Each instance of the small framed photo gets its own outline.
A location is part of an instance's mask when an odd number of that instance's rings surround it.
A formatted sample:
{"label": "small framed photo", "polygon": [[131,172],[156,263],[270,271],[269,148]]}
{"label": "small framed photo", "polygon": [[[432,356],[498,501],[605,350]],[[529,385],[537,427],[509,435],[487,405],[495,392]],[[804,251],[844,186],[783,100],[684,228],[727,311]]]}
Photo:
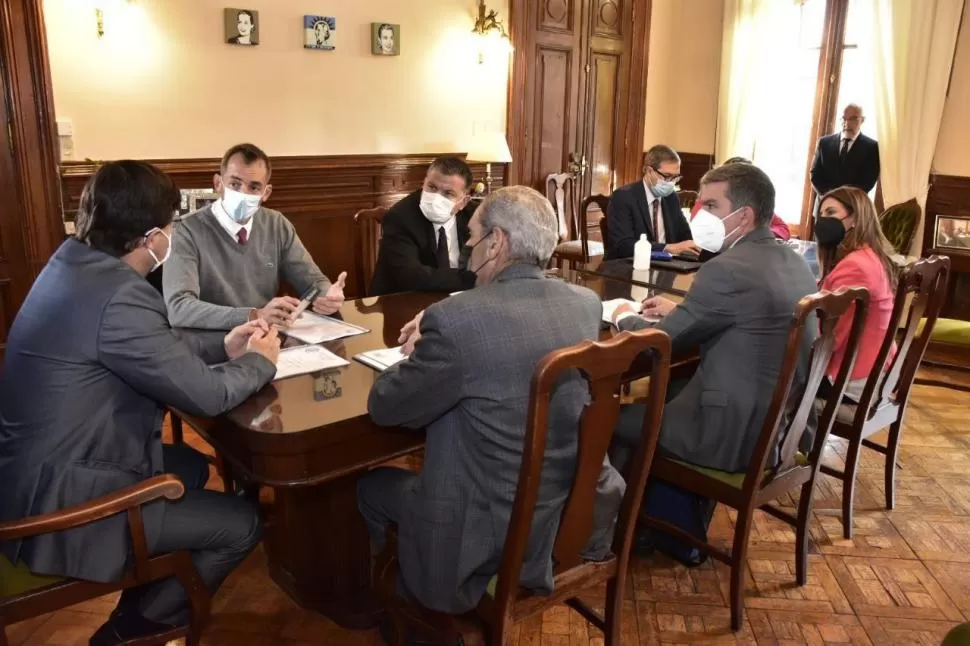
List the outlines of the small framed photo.
{"label": "small framed photo", "polygon": [[228,44],[247,46],[255,46],[259,44],[259,24],[258,11],[247,9],[224,8],[224,36]]}
{"label": "small framed photo", "polygon": [[304,15],[303,19],[304,29],[304,48],[311,49],[331,51],[335,49],[336,25],[335,17],[329,16]]}
{"label": "small framed photo", "polygon": [[371,27],[372,37],[372,54],[382,56],[396,56],[400,54],[400,25],[388,23],[372,23]]}
{"label": "small framed photo", "polygon": [[935,226],[935,249],[959,251],[970,253],[970,216],[937,215]]}
{"label": "small framed photo", "polygon": [[180,190],[181,200],[179,215],[183,217],[193,213],[213,203],[219,199],[219,195],[210,188],[203,189],[184,189]]}

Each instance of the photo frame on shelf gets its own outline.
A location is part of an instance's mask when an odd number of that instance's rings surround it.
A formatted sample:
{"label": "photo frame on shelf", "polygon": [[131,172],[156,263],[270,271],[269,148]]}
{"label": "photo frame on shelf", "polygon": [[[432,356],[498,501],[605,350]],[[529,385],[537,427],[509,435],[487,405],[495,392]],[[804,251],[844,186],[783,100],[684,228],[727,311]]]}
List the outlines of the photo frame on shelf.
{"label": "photo frame on shelf", "polygon": [[179,217],[184,217],[218,200],[220,195],[210,188],[208,189],[180,189],[181,199],[179,213]]}
{"label": "photo frame on shelf", "polygon": [[936,216],[934,232],[934,247],[939,250],[970,254],[970,216],[941,215]]}

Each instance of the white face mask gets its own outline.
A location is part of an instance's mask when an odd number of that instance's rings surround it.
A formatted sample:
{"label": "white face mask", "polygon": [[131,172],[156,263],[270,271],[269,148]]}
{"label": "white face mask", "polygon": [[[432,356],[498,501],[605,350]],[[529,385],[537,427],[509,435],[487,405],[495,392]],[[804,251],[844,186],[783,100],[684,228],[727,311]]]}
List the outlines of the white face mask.
{"label": "white face mask", "polygon": [[228,215],[237,223],[242,224],[248,221],[253,216],[260,206],[261,195],[253,195],[245,194],[225,187],[222,199],[222,205]]}
{"label": "white face mask", "polygon": [[161,233],[166,238],[168,243],[166,252],[163,258],[159,259],[151,248],[147,248],[147,250],[155,262],[149,273],[154,271],[168,260],[170,256],[172,248],[171,239],[161,228],[155,228],[148,231],[144,236],[146,240],[151,237],[155,233]]}
{"label": "white face mask", "polygon": [[444,196],[440,194],[422,191],[420,202],[420,209],[425,217],[434,224],[440,225],[448,222],[453,216],[452,211],[455,207],[455,203]]}
{"label": "white face mask", "polygon": [[737,213],[739,209],[730,214],[723,220],[705,209],[700,209],[690,222],[690,227],[693,241],[702,249],[712,253],[719,253],[723,248],[727,237],[736,231],[737,227],[727,235],[724,222]]}

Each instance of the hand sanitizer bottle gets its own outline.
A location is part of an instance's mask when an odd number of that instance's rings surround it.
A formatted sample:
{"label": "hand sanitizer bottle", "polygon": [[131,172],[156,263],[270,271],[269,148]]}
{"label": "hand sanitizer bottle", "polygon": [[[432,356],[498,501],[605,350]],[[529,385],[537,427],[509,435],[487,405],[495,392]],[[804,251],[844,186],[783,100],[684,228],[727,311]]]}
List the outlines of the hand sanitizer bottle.
{"label": "hand sanitizer bottle", "polygon": [[644,271],[649,270],[650,266],[652,247],[651,243],[647,239],[646,234],[641,234],[640,238],[635,244],[634,248],[633,269],[636,271]]}

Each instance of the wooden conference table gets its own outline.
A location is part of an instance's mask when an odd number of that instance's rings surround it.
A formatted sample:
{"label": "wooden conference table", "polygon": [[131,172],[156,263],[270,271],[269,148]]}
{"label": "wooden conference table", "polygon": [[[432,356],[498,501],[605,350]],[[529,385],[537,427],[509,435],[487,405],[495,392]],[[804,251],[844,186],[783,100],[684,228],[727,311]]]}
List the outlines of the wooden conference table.
{"label": "wooden conference table", "polygon": [[[423,432],[376,426],[367,415],[367,397],[379,373],[351,358],[360,352],[396,345],[400,328],[422,310],[447,294],[407,293],[345,302],[339,313],[345,321],[370,329],[369,333],[324,345],[350,362],[349,366],[274,382],[231,412],[213,420],[178,414],[220,453],[234,474],[274,490],[273,510],[265,531],[264,546],[271,578],[301,606],[321,613],[347,628],[368,628],[376,624],[381,610],[370,591],[371,558],[368,535],[357,506],[356,485],[358,476],[375,466],[420,449],[425,441]],[[674,301],[682,298],[673,285],[690,287],[682,278],[657,273],[655,282],[672,284],[670,288],[646,287],[584,270],[562,272],[563,279],[589,287],[605,300],[616,298],[645,298],[651,291],[666,292]]]}

